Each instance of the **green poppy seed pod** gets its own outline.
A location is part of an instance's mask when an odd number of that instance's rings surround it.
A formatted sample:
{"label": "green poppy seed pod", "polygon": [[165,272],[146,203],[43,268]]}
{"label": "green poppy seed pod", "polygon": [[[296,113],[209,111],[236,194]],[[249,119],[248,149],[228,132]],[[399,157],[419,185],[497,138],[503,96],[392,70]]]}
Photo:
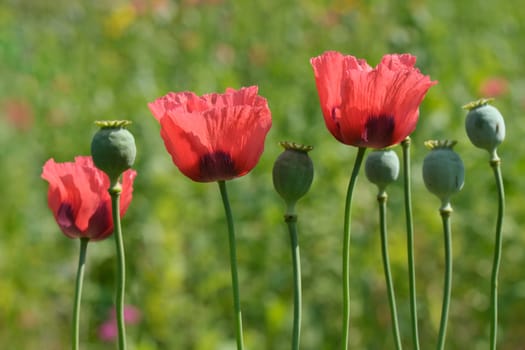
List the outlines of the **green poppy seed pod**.
{"label": "green poppy seed pod", "polygon": [[381,194],[383,192],[389,184],[397,179],[399,174],[399,159],[396,153],[390,149],[383,149],[381,150],[376,150],[370,153],[367,158],[365,164],[365,174],[369,181],[377,186]]}
{"label": "green poppy seed pod", "polygon": [[314,174],[313,163],[308,153],[314,147],[301,145],[289,142],[282,142],[280,143],[284,150],[275,161],[272,171],[274,188],[284,200],[288,207],[289,211],[292,211],[297,201],[307,193],[312,183]]}
{"label": "green poppy seed pod", "polygon": [[454,152],[452,148],[456,143],[456,141],[426,141],[425,144],[431,151],[425,158],[423,162],[423,178],[425,185],[429,191],[437,196],[442,201],[442,208],[450,207],[450,197],[462,189],[464,182],[464,166],[462,161],[458,154]]}
{"label": "green poppy seed pod", "polygon": [[487,103],[492,100],[486,99],[482,99],[470,103],[464,106],[468,111],[465,123],[466,132],[471,142],[477,147],[487,150],[491,155],[495,154],[497,146],[502,143],[505,137],[505,125],[503,117],[497,108]]}
{"label": "green poppy seed pod", "polygon": [[134,137],[125,127],[132,123],[128,121],[97,121],[96,123],[100,128],[95,134],[92,140],[91,147],[91,153],[95,166],[105,172],[109,177],[112,183],[116,182],[122,173],[133,165],[136,155],[136,149]]}

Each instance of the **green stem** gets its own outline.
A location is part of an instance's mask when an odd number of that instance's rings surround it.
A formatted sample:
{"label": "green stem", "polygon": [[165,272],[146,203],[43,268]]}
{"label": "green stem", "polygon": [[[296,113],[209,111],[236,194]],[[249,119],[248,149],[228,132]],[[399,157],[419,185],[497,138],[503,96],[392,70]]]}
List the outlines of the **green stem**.
{"label": "green stem", "polygon": [[414,238],[412,214],[411,192],[410,145],[411,141],[409,136],[401,143],[403,152],[404,193],[407,240],[408,272],[409,276],[409,292],[410,302],[411,324],[413,346],[415,350],[420,350],[419,340],[416,293],[415,263],[414,256]]}
{"label": "green stem", "polygon": [[85,269],[85,264],[87,249],[89,238],[80,238],[80,248],[78,264],[75,287],[75,294],[73,314],[72,339],[72,350],[79,350],[79,334],[80,314],[81,298],[83,286],[84,273]]}
{"label": "green stem", "polygon": [[109,190],[112,201],[112,212],[114,227],[114,234],[116,247],[117,261],[117,283],[115,300],[116,308],[116,315],[118,334],[118,350],[126,350],[126,340],[124,316],[124,305],[125,283],[125,255],[120,218],[120,194],[122,189],[117,179],[111,186]]}
{"label": "green stem", "polygon": [[237,266],[237,258],[235,236],[232,213],[227,193],[225,181],[218,181],[218,182],[226,216],[228,228],[230,259],[231,276],[232,280],[233,299],[236,327],[236,341],[238,350],[244,350],[242,324],[242,316],[240,303],[239,288]]}
{"label": "green stem", "polygon": [[379,205],[380,230],[382,258],[388,296],[392,322],[392,328],[395,345],[397,350],[401,350],[402,349],[396,305],[395,300],[395,295],[391,272],[388,249],[387,227],[386,216],[386,210],[387,194],[383,190],[377,197]]}
{"label": "green stem", "polygon": [[350,315],[350,281],[349,276],[350,254],[351,218],[350,214],[351,210],[352,198],[359,171],[363,160],[366,149],[365,147],[359,147],[352,172],[349,182],[345,203],[344,222],[343,253],[342,270],[343,268],[343,329],[342,350],[348,350]]}
{"label": "green stem", "polygon": [[498,278],[501,259],[502,247],[502,229],[505,199],[504,194],[504,189],[500,165],[501,161],[497,156],[491,160],[490,164],[493,169],[497,186],[499,203],[498,209],[496,229],[494,254],[491,281],[491,295],[490,308],[491,312],[490,335],[490,349],[495,350],[497,345],[498,310]]}
{"label": "green stem", "polygon": [[290,237],[293,268],[294,290],[294,316],[293,327],[292,346],[292,350],[299,350],[300,336],[302,294],[301,296],[301,278],[300,257],[300,253],[298,241],[297,228],[296,224],[297,220],[297,216],[287,214],[285,217],[286,224],[287,222]]}
{"label": "green stem", "polygon": [[445,205],[439,210],[442,218],[444,233],[445,264],[445,272],[443,298],[440,326],[439,332],[437,349],[442,350],[444,349],[450,301],[452,278],[452,252],[451,237],[450,216],[452,212],[450,205]]}

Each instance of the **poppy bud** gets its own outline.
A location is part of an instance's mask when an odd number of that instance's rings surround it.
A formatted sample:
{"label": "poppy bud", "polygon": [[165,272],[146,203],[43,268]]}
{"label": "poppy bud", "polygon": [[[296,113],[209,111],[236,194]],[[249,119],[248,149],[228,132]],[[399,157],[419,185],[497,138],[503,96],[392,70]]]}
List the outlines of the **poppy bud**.
{"label": "poppy bud", "polygon": [[498,109],[487,103],[491,101],[491,99],[483,99],[469,103],[463,107],[468,110],[465,125],[467,134],[470,140],[475,146],[486,150],[491,154],[495,154],[496,148],[505,139],[505,125],[503,117]]}
{"label": "poppy bud", "polygon": [[307,154],[314,147],[301,145],[289,142],[282,142],[280,143],[284,150],[277,159],[274,164],[273,171],[273,180],[274,188],[285,201],[290,215],[297,201],[307,193],[312,183],[314,170],[312,160]]}
{"label": "poppy bud", "polygon": [[125,127],[132,123],[130,121],[97,121],[96,125],[100,127],[93,137],[91,145],[91,153],[95,166],[105,172],[109,177],[112,183],[118,179],[121,173],[128,169],[133,165],[136,155],[136,149],[134,137]]}
{"label": "poppy bud", "polygon": [[399,174],[399,160],[397,155],[392,149],[384,149],[380,150],[375,150],[368,155],[365,165],[365,174],[369,181],[378,186],[379,192],[382,193],[386,189],[387,185],[396,180]]}
{"label": "poppy bud", "polygon": [[456,141],[435,141],[426,141],[425,144],[431,151],[425,158],[423,162],[423,178],[425,185],[429,191],[437,196],[442,202],[442,209],[450,207],[449,200],[451,195],[459,191],[463,187],[464,181],[464,166],[462,161],[458,154],[451,149],[456,143]]}

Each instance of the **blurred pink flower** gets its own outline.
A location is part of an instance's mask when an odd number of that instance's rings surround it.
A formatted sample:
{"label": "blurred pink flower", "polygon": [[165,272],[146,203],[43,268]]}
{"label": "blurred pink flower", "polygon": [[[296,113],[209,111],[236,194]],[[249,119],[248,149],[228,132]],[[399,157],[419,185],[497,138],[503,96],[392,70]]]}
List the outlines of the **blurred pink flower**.
{"label": "blurred pink flower", "polygon": [[502,77],[490,77],[483,81],[480,86],[479,90],[481,97],[497,97],[507,93],[508,89],[508,80]]}
{"label": "blurred pink flower", "polygon": [[[125,307],[124,305],[124,319],[127,324],[137,324],[140,320],[141,315],[139,309],[134,306],[130,305],[126,305]],[[115,309],[111,309],[111,319],[115,320],[116,318],[116,314]]]}
{"label": "blurred pink flower", "polygon": [[134,10],[136,16],[142,16],[151,13],[162,14],[160,15],[169,16],[170,14],[170,5],[175,6],[168,0],[130,0],[130,5]]}
{"label": "blurred pink flower", "polygon": [[[116,317],[116,313],[114,308],[112,308],[109,315],[108,319],[101,324],[98,330],[98,335],[101,340],[109,342],[114,341],[117,337],[118,333]],[[139,309],[131,305],[126,305],[124,308],[124,320],[126,324],[132,325],[140,323],[141,315]]]}
{"label": "blurred pink flower", "polygon": [[18,130],[21,131],[28,131],[32,127],[34,120],[34,115],[32,107],[28,102],[22,99],[10,99],[4,102],[3,110],[8,122]]}
{"label": "blurred pink flower", "polygon": [[98,334],[100,339],[104,341],[109,342],[113,341],[117,338],[118,332],[117,327],[116,320],[108,320],[103,323],[99,328]]}
{"label": "blurred pink flower", "polygon": [[185,2],[184,0],[185,5],[193,6],[200,5],[217,5],[222,3],[224,1],[222,0],[186,0]]}

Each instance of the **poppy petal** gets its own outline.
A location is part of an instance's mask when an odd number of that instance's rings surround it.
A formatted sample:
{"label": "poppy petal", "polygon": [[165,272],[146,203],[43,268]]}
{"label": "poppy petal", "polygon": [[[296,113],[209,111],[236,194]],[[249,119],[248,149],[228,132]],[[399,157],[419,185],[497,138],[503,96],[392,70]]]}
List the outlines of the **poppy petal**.
{"label": "poppy petal", "polygon": [[[166,148],[170,154],[174,163],[184,175],[195,181],[206,182],[221,180],[226,180],[246,174],[256,165],[264,147],[264,140],[271,125],[271,114],[265,99],[258,95],[258,89],[256,85],[236,90],[228,88],[224,94],[214,93],[207,94],[200,97],[192,93],[185,92],[177,93],[170,93],[150,104],[150,109],[156,118],[160,121],[162,137]],[[174,102],[170,105],[167,100]]]}
{"label": "poppy petal", "polygon": [[400,142],[415,129],[419,114],[418,108],[426,93],[431,86],[437,83],[414,67],[417,58],[409,54],[401,54],[385,55],[377,67],[372,69],[364,60],[359,60],[352,56],[345,56],[337,52],[329,51],[319,56],[311,59],[322,110],[327,127],[334,137],[343,143],[354,146],[361,147],[383,148]]}
{"label": "poppy petal", "polygon": [[[110,235],[113,229],[113,223],[111,215],[111,200],[108,192],[109,180],[106,174],[94,166],[91,157],[76,157],[75,162],[57,163],[52,159],[48,160],[43,166],[42,178],[48,181],[49,185],[48,196],[48,204],[55,217],[57,223],[65,235],[71,238],[86,237],[92,240],[100,240]],[[121,208],[121,216],[131,201],[132,183],[136,173],[129,169],[124,175]]]}

